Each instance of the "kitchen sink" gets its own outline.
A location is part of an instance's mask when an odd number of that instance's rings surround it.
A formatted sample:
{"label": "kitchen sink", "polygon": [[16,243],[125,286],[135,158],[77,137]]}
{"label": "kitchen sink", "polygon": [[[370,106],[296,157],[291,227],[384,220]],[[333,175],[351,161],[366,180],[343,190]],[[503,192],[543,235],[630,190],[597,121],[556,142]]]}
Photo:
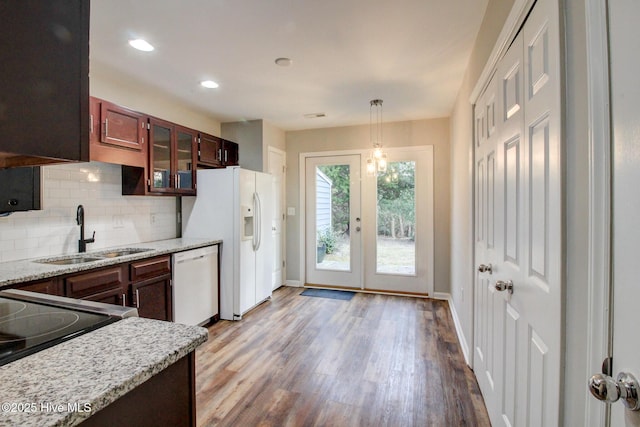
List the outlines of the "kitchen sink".
{"label": "kitchen sink", "polygon": [[98,261],[104,258],[91,257],[87,256],[79,256],[77,257],[65,258],[46,260],[40,260],[35,262],[48,264],[59,265],[81,264],[94,261]]}
{"label": "kitchen sink", "polygon": [[75,256],[66,256],[58,258],[44,259],[35,261],[35,262],[56,265],[66,265],[79,264],[113,258],[145,252],[153,250],[146,248],[127,248],[123,249],[117,249],[109,251],[87,254],[79,254]]}
{"label": "kitchen sink", "polygon": [[101,252],[97,253],[93,255],[105,258],[113,258],[123,256],[140,253],[150,251],[153,249],[143,248],[127,248],[123,249]]}

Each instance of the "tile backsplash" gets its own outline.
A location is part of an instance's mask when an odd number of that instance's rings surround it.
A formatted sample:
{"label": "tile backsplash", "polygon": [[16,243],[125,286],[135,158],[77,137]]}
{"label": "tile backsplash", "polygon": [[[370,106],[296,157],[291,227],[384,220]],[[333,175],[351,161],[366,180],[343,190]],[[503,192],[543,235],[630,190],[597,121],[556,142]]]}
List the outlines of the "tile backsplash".
{"label": "tile backsplash", "polygon": [[37,257],[43,257],[77,253],[80,228],[76,222],[76,211],[79,203],[85,207],[85,238],[90,238],[94,230],[96,242],[87,245],[88,251],[110,247],[172,238],[176,237],[176,197],[121,196],[121,166],[96,162],[67,164],[42,167],[42,210],[15,213],[7,217],[0,217],[0,262]]}

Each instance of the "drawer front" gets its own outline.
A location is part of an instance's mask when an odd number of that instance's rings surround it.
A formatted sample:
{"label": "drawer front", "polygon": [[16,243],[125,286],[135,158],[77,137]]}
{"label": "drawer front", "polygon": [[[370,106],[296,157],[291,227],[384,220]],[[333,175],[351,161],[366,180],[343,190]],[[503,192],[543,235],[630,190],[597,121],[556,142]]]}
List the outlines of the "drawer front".
{"label": "drawer front", "polygon": [[122,266],[108,268],[72,276],[65,279],[65,291],[66,296],[80,298],[101,292],[105,290],[117,288],[121,289],[125,281]]}
{"label": "drawer front", "polygon": [[164,256],[148,259],[147,259],[131,263],[130,268],[131,281],[134,282],[164,275],[172,273],[171,272],[170,256]]}

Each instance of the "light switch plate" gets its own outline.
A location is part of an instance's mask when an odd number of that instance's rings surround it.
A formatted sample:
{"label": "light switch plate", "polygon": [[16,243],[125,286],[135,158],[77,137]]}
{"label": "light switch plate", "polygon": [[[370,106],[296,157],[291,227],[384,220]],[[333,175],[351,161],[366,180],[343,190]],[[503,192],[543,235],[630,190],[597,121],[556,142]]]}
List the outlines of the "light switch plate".
{"label": "light switch plate", "polygon": [[295,216],[295,207],[287,207],[287,215],[290,216]]}

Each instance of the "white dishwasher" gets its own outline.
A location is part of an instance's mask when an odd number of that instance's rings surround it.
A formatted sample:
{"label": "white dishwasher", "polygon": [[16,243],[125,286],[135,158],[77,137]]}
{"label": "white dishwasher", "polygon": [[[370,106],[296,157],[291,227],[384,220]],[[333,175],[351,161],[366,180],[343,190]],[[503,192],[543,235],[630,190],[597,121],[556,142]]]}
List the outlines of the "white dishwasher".
{"label": "white dishwasher", "polygon": [[218,272],[218,246],[215,245],[172,254],[174,322],[190,325],[201,325],[209,322],[212,317],[218,314],[219,301]]}

